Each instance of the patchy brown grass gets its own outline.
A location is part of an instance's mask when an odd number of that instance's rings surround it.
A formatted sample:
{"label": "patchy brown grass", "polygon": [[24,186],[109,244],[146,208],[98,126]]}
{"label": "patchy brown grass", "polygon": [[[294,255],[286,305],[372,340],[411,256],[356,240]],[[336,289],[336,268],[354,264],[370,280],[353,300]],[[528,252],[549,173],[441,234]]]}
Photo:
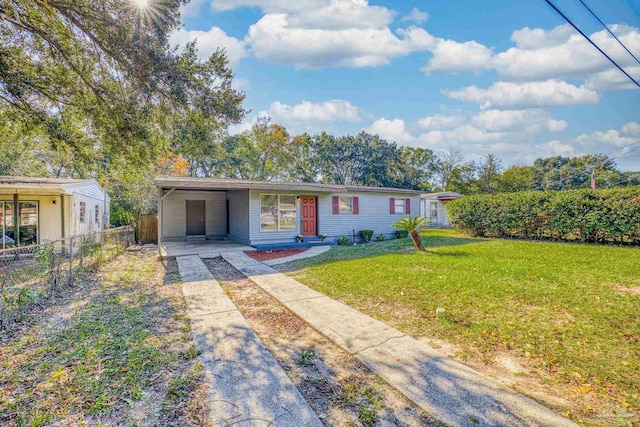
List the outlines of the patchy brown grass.
{"label": "patchy brown grass", "polygon": [[238,308],[325,425],[338,426],[362,425],[425,426],[440,425],[353,357],[320,334],[231,266],[220,258],[204,260],[212,273],[228,293]]}
{"label": "patchy brown grass", "polygon": [[178,277],[175,262],[158,263],[154,251],[128,252],[87,275],[85,280],[52,299],[49,305],[0,339],[0,425],[142,425],[203,425],[207,423],[204,401],[207,391],[191,335],[180,287],[176,282]]}

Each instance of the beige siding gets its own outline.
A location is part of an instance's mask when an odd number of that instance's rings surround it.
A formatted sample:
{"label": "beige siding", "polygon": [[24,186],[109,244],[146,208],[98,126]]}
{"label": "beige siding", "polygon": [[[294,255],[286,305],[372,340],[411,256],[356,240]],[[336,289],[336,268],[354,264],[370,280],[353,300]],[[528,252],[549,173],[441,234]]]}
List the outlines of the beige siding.
{"label": "beige siding", "polygon": [[[43,196],[19,195],[19,201],[33,201],[38,202],[38,237],[39,243],[60,239],[61,237],[61,221],[60,196]],[[13,202],[13,196],[1,195],[0,200]],[[65,210],[71,205],[66,203]],[[67,218],[67,227],[70,221]]]}
{"label": "beige siding", "polygon": [[205,200],[205,232],[208,238],[220,238],[226,236],[226,197],[224,191],[186,191],[176,190],[164,198],[163,205],[162,233],[163,239],[184,239],[186,236],[186,200]]}

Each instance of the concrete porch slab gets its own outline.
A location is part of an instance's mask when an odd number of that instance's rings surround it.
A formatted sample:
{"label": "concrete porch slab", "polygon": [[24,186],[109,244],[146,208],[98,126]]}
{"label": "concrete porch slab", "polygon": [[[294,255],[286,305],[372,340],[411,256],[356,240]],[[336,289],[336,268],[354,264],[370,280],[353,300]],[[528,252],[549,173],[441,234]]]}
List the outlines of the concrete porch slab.
{"label": "concrete porch slab", "polygon": [[181,241],[169,242],[165,241],[160,248],[160,255],[163,257],[175,257],[193,255],[200,255],[206,258],[213,258],[219,256],[220,252],[237,251],[247,251],[256,250],[253,247],[235,242],[231,240],[205,240],[201,241]]}

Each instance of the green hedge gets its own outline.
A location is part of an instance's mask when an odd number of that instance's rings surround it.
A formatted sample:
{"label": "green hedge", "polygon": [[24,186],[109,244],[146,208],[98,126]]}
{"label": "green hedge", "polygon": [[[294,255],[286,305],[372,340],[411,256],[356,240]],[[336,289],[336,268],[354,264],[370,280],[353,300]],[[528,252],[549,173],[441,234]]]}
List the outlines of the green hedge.
{"label": "green hedge", "polygon": [[470,196],[448,203],[447,210],[450,222],[456,227],[478,236],[490,236],[535,239],[546,239],[603,243],[607,242],[614,243],[640,244],[640,186],[600,190],[583,189],[577,190],[537,192],[533,191],[509,193],[494,195],[478,195]]}

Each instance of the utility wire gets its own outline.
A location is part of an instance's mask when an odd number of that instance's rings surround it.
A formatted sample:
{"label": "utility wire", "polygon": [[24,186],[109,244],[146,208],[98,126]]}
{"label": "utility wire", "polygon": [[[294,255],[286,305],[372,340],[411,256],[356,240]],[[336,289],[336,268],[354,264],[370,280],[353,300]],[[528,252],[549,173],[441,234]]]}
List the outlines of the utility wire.
{"label": "utility wire", "polygon": [[626,51],[633,57],[638,64],[640,64],[640,60],[635,56],[609,28],[596,14],[583,0],[579,0],[580,2],[591,14],[608,32]]}
{"label": "utility wire", "polygon": [[639,11],[637,7],[636,7],[632,1],[633,0],[627,0],[628,2],[636,13],[637,14],[640,16],[640,9]]}
{"label": "utility wire", "polygon": [[629,78],[634,84],[640,88],[640,83],[633,78],[594,42],[575,24],[561,11],[549,0],[544,1],[551,7],[563,18],[577,31],[593,46],[613,64],[617,68]]}

